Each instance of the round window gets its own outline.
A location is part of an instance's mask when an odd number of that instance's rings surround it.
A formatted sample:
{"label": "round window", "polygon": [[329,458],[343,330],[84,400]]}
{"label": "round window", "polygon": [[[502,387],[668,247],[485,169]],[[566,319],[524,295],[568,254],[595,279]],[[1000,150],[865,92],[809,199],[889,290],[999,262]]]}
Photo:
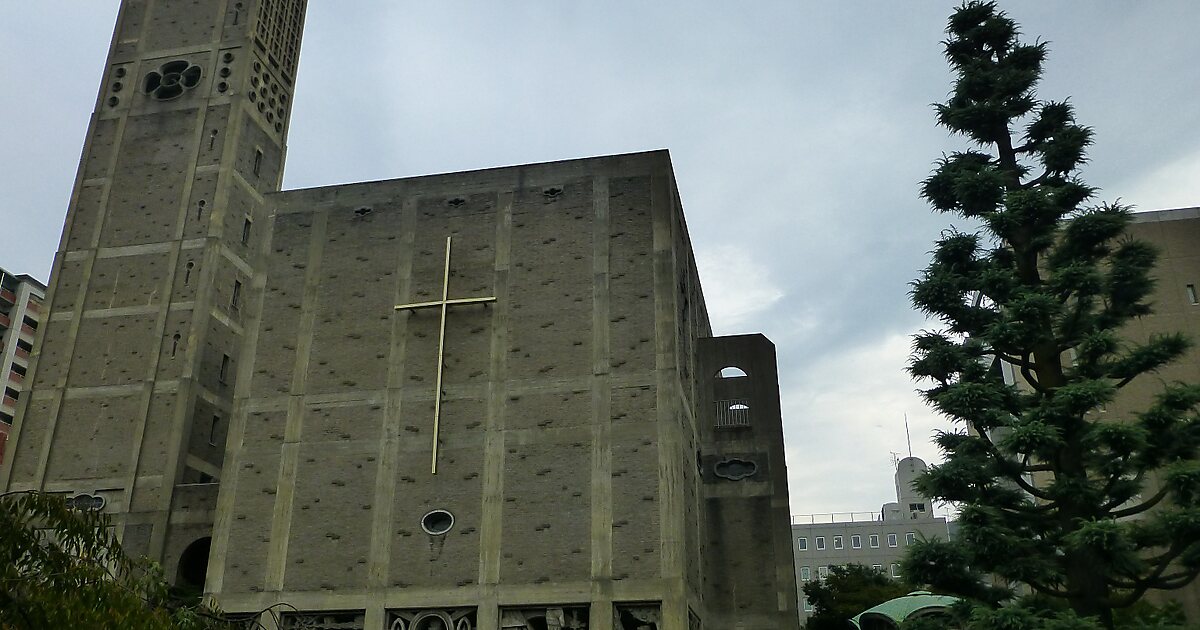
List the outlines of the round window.
{"label": "round window", "polygon": [[421,519],[421,526],[424,531],[431,535],[442,535],[449,531],[453,526],[454,522],[454,518],[452,514],[445,510],[438,509],[429,512]]}

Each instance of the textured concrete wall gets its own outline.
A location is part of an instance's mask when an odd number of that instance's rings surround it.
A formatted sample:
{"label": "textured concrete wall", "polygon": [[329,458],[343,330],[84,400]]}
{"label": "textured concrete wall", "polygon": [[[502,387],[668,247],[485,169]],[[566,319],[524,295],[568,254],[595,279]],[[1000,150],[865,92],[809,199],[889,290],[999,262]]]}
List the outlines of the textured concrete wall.
{"label": "textured concrete wall", "polygon": [[[162,561],[171,577],[179,553],[198,538],[209,536],[231,411],[242,335],[242,314],[231,299],[235,281],[243,282],[241,301],[254,299],[250,284],[265,240],[261,228],[243,239],[244,222],[266,223],[261,194],[279,189],[297,35],[281,39],[262,36],[265,8],[302,20],[303,1],[127,0],[123,1],[49,286],[48,315],[31,368],[32,391],[24,399],[14,431],[14,456],[0,473],[0,488],[100,492],[132,548]],[[224,356],[232,358],[221,377]]]}
{"label": "textured concrete wall", "polygon": [[[705,622],[749,628],[798,628],[797,602],[777,371],[774,345],[763,335],[743,335],[699,340],[698,380],[702,383],[698,417],[702,436],[700,455],[706,511],[704,568],[706,601],[709,615]],[[734,419],[719,426],[718,419],[735,404],[747,407],[725,417]],[[739,368],[746,376],[722,378],[723,368]]]}
{"label": "textured concrete wall", "polygon": [[[275,213],[263,272],[249,281],[265,288],[245,320],[253,349],[239,359],[251,373],[238,399],[224,472],[214,556],[225,560],[210,576],[209,588],[228,610],[253,610],[278,600],[312,610],[366,610],[365,624],[381,623],[389,610],[477,605],[480,626],[495,627],[499,606],[588,605],[593,628],[613,628],[614,608],[653,601],[667,628],[703,615],[700,575],[701,508],[695,469],[696,427],[692,408],[695,337],[709,332],[668,158],[657,152],[281,193],[266,200]],[[447,235],[453,236],[449,297],[496,296],[495,304],[452,307],[446,322],[437,475],[430,472],[440,319],[437,309],[395,313],[393,305],[440,299]],[[420,518],[434,508],[454,513],[454,528],[441,536],[424,532]]]}

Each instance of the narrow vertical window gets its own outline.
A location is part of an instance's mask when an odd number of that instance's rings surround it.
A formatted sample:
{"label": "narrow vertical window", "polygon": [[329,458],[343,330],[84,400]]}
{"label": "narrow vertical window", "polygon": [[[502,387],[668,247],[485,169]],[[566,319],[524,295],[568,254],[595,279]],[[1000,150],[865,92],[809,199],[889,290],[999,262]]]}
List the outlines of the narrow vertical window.
{"label": "narrow vertical window", "polygon": [[906,545],[913,545],[916,540],[916,534],[913,532],[907,532],[905,535]]}
{"label": "narrow vertical window", "polygon": [[186,286],[190,284],[191,275],[196,263],[192,261],[188,261],[185,266],[185,270],[184,285]]}
{"label": "narrow vertical window", "polygon": [[797,549],[800,551],[808,551],[808,541],[806,537],[797,537]]}
{"label": "narrow vertical window", "polygon": [[171,356],[172,358],[176,357],[178,351],[179,343],[181,339],[181,334],[177,333],[172,336]]}
{"label": "narrow vertical window", "polygon": [[879,548],[880,539],[878,534],[870,534],[869,537],[869,543],[871,548]]}
{"label": "narrow vertical window", "polygon": [[247,245],[249,243],[252,226],[252,220],[248,217],[246,217],[242,226],[241,241],[242,245]]}
{"label": "narrow vertical window", "polygon": [[227,354],[223,354],[221,362],[218,377],[219,383],[227,383],[231,361],[231,357]]}
{"label": "narrow vertical window", "polygon": [[1198,300],[1196,289],[1194,284],[1187,284],[1186,287],[1187,295],[1189,300],[1192,305],[1196,305],[1200,304],[1200,300]]}
{"label": "narrow vertical window", "polygon": [[214,129],[210,130],[209,143],[209,151],[213,150],[215,146],[215,142],[218,135],[218,130]]}
{"label": "narrow vertical window", "polygon": [[826,548],[825,539],[822,535],[815,538],[816,550],[823,550]]}
{"label": "narrow vertical window", "polygon": [[197,206],[197,219],[198,221],[202,219],[204,210],[206,206],[206,201],[202,199],[198,201]]}
{"label": "narrow vertical window", "polygon": [[801,581],[809,581],[811,578],[811,571],[809,566],[802,566],[800,570],[800,577]]}
{"label": "narrow vertical window", "polygon": [[854,549],[861,549],[862,545],[861,535],[851,535],[851,547]]}
{"label": "narrow vertical window", "polygon": [[889,533],[887,536],[887,540],[888,546],[893,548],[898,546],[897,534],[893,533]]}
{"label": "narrow vertical window", "polygon": [[843,549],[843,536],[838,535],[833,537],[833,541],[834,549],[839,550]]}
{"label": "narrow vertical window", "polygon": [[240,280],[235,280],[233,286],[230,302],[230,308],[235,310],[239,308],[240,302],[240,296],[242,289],[242,284]]}
{"label": "narrow vertical window", "polygon": [[214,414],[211,421],[208,439],[208,444],[215,446],[217,443],[217,436],[220,420],[220,416]]}
{"label": "narrow vertical window", "polygon": [[900,567],[898,563],[891,563],[891,577],[896,578],[900,578]]}
{"label": "narrow vertical window", "polygon": [[260,175],[262,161],[263,159],[263,153],[260,149],[256,149],[255,154],[253,165],[253,174],[256,176]]}

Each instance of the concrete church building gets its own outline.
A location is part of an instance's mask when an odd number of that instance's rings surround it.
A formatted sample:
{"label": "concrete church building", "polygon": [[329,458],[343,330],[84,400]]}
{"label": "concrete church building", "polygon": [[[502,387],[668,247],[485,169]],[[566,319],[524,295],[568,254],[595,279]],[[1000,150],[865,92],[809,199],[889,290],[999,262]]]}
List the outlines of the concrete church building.
{"label": "concrete church building", "polygon": [[[123,0],[49,288],[47,320],[40,330],[0,487],[99,496],[127,550],[158,559],[175,583],[201,590],[228,612],[253,613],[276,605],[284,627],[412,630],[796,628],[798,621],[774,346],[762,335],[712,337],[668,154],[660,151],[285,192],[279,192],[305,7],[304,0]],[[745,375],[720,378],[728,366]]]}

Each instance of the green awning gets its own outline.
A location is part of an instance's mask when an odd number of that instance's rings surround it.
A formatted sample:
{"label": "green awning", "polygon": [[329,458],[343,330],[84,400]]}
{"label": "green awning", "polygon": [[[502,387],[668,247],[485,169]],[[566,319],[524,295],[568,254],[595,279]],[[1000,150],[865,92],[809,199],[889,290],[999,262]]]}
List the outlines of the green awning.
{"label": "green awning", "polygon": [[935,595],[927,591],[915,591],[906,595],[886,601],[857,615],[850,620],[855,628],[863,628],[864,622],[873,625],[885,624],[889,627],[897,627],[909,617],[943,611],[960,600],[956,597],[943,595]]}

